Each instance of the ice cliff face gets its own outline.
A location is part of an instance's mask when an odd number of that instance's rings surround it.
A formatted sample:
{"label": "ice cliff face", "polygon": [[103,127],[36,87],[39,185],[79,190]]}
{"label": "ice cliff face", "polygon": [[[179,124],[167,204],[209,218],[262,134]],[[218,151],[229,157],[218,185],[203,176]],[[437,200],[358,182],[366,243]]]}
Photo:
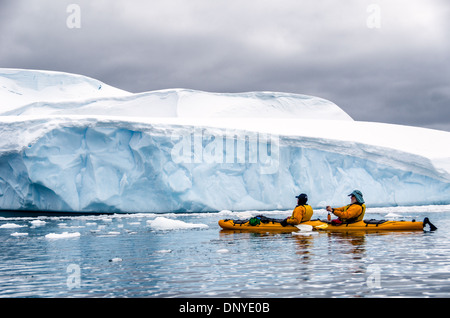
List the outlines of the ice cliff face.
{"label": "ice cliff face", "polygon": [[[235,94],[218,94],[179,89],[133,94],[109,87],[107,95],[91,89],[109,86],[94,80],[64,73],[40,72],[46,79],[36,78],[43,85],[38,87],[28,82],[29,73],[36,75],[36,71],[0,70],[0,148],[0,209],[11,209],[92,212],[156,212],[272,209],[289,209],[295,205],[295,195],[306,191],[313,206],[347,204],[347,195],[355,188],[361,189],[368,205],[450,204],[450,153],[440,145],[450,143],[450,133],[428,129],[354,121],[335,104],[319,98],[285,93],[259,92]],[[14,95],[19,91],[26,95],[25,87],[33,87],[34,93],[30,93],[20,101]],[[58,100],[51,100],[44,90],[59,92]],[[76,95],[77,90],[87,91],[83,96]],[[55,75],[59,80],[48,79]]]}

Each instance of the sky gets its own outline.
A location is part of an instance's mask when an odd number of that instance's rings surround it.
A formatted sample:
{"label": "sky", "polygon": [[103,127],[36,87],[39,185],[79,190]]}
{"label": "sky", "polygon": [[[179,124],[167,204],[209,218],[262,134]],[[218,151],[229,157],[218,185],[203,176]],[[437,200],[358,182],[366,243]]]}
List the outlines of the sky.
{"label": "sky", "polygon": [[108,84],[134,93],[169,88],[185,88],[214,92],[278,91],[318,96],[334,102],[356,120],[410,125],[450,131],[450,0],[323,0],[319,1],[291,0],[113,0],[0,0],[0,67],[51,70],[81,74],[95,78]]}

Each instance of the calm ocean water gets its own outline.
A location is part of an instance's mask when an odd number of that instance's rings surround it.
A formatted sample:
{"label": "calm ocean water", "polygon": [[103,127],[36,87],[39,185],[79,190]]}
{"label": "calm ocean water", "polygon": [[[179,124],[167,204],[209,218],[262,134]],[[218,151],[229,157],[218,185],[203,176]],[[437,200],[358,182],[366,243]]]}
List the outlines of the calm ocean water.
{"label": "calm ocean water", "polygon": [[[244,217],[265,212],[185,214],[152,214],[16,217],[0,217],[0,297],[253,297],[399,297],[450,297],[450,211],[446,210],[442,211],[437,207],[420,210],[415,206],[413,213],[406,208],[397,210],[392,214],[389,208],[367,211],[366,218],[383,218],[387,215],[399,219],[423,219],[426,215],[439,229],[434,232],[397,232],[341,234],[321,232],[310,235],[233,233],[221,231],[217,223],[219,219]],[[274,217],[288,216],[290,211],[267,213]],[[324,211],[319,211],[314,216],[325,217]]]}

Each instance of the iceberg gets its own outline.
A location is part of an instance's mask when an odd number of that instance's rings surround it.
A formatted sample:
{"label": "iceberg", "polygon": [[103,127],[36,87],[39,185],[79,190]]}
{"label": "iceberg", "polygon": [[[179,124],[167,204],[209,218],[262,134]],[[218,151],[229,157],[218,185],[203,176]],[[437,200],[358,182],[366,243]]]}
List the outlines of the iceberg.
{"label": "iceberg", "polygon": [[0,69],[0,210],[19,210],[109,213],[242,211],[251,210],[286,210],[296,205],[295,196],[302,192],[308,193],[310,204],[315,207],[347,204],[347,194],[356,188],[363,192],[367,205],[379,206],[450,204],[450,150],[444,146],[450,144],[450,132],[399,125],[355,121],[337,105],[320,97],[276,92],[214,93],[183,89],[170,89],[138,93],[127,92],[81,75],[58,72],[11,69]]}

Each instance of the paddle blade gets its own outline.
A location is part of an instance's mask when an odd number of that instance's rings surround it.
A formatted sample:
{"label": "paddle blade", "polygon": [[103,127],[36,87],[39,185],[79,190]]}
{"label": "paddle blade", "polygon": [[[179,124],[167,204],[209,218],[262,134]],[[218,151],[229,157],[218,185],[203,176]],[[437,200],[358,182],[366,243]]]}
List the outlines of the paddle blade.
{"label": "paddle blade", "polygon": [[313,226],[304,224],[297,224],[299,225],[295,225],[299,230],[301,232],[309,232],[313,231]]}
{"label": "paddle blade", "polygon": [[327,228],[328,226],[328,224],[320,224],[322,225],[318,225],[313,228],[317,229],[321,229],[322,230]]}

